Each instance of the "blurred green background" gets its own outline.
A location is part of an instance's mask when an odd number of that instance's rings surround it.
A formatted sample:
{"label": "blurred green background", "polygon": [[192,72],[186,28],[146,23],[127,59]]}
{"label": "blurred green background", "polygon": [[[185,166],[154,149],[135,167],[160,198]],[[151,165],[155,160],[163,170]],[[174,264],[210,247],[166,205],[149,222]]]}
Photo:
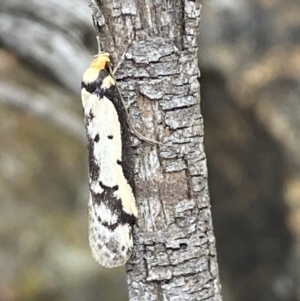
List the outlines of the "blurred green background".
{"label": "blurred green background", "polygon": [[[300,243],[300,4],[299,0],[202,0],[203,5],[199,41],[199,64],[201,71],[201,108],[205,123],[205,147],[208,160],[210,191],[219,265],[224,301],[292,301],[300,300]],[[101,268],[93,259],[88,245],[87,226],[87,203],[88,195],[87,156],[80,93],[81,76],[96,51],[96,45],[90,10],[84,0],[41,1],[33,0],[0,0],[0,246],[0,301],[71,300],[127,300],[124,268],[109,270]]]}

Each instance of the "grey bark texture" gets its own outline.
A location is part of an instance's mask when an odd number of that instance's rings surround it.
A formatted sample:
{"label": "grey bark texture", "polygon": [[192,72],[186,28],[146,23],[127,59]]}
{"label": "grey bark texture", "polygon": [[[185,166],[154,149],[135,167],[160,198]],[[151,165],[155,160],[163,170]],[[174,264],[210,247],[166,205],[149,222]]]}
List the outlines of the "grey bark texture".
{"label": "grey bark texture", "polygon": [[127,270],[130,301],[172,300],[221,300],[220,285],[207,182],[206,158],[203,147],[203,121],[200,112],[200,103],[197,38],[200,18],[200,1],[161,1],[149,0],[144,1],[124,0],[109,1],[87,0],[93,12],[94,23],[99,32],[102,50],[111,52],[115,59],[121,63],[115,75],[122,94],[128,106],[130,118],[136,130],[145,136],[159,141],[164,144],[153,146],[135,139],[135,189],[139,212],[138,222],[134,230],[134,253],[127,265]]}

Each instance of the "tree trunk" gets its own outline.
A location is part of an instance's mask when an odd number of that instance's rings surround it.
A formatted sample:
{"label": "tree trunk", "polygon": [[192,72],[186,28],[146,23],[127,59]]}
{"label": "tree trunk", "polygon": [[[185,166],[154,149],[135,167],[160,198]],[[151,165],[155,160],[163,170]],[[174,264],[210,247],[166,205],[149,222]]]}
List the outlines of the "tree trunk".
{"label": "tree trunk", "polygon": [[[134,230],[134,253],[127,265],[129,296],[130,301],[171,300],[221,300],[219,278],[207,183],[206,158],[203,147],[203,121],[200,113],[199,74],[197,62],[197,37],[200,18],[200,5],[198,0],[172,1],[141,1],[123,0],[107,1],[89,0],[89,4],[93,11],[93,18],[100,35],[102,50],[111,52],[115,60],[121,63],[115,76],[124,98],[128,106],[130,118],[136,130],[149,138],[161,141],[162,145],[152,146],[145,142],[135,141],[135,192],[139,210],[138,222]],[[126,52],[125,57],[121,55]]]}

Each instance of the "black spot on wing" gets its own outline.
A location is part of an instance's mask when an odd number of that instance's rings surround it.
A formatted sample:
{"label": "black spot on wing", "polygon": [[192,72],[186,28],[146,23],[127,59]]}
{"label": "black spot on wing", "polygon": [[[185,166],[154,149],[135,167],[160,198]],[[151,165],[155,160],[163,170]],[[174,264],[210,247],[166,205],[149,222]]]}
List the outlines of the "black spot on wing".
{"label": "black spot on wing", "polygon": [[99,134],[97,134],[94,139],[95,142],[99,142],[100,138]]}
{"label": "black spot on wing", "polygon": [[108,135],[107,138],[109,139],[113,139],[113,135]]}
{"label": "black spot on wing", "polygon": [[89,173],[90,177],[93,181],[98,180],[100,171],[100,167],[98,163],[95,159],[94,152],[94,142],[89,136],[88,141],[88,147],[89,165]]}

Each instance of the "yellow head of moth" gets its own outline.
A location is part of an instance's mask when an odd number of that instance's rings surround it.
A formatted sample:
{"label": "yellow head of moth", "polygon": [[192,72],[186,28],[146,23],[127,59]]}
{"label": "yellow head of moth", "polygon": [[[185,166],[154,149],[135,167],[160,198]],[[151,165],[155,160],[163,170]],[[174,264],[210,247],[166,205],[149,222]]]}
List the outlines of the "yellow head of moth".
{"label": "yellow head of moth", "polygon": [[90,83],[94,81],[98,78],[99,72],[101,70],[105,70],[110,73],[112,72],[112,61],[111,57],[109,53],[98,53],[95,57],[95,58],[91,63],[90,67],[86,70],[83,76],[83,82],[86,83]]}
{"label": "yellow head of moth", "polygon": [[94,57],[96,57],[91,63],[90,68],[95,68],[100,70],[103,69],[110,69],[112,65],[112,61],[111,56],[109,53],[105,52],[101,53],[99,53]]}

